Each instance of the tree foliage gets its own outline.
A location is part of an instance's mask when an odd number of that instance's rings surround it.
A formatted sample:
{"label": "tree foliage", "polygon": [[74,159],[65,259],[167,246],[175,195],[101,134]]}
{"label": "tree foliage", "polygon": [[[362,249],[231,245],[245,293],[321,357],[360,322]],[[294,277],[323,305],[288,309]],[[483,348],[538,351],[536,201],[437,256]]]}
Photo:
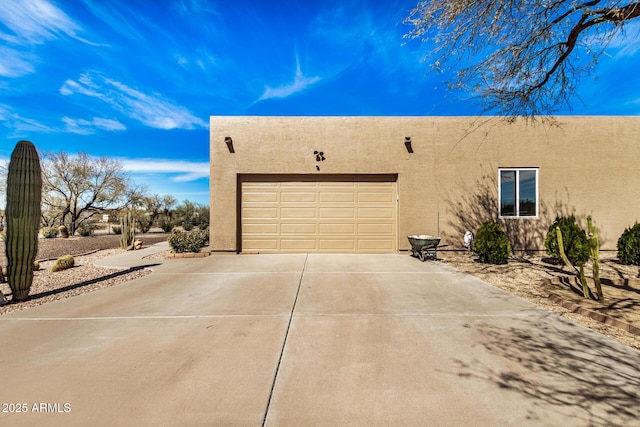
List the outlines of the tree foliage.
{"label": "tree foliage", "polygon": [[177,202],[176,198],[170,195],[164,195],[152,194],[154,195],[142,197],[137,206],[139,209],[134,210],[134,216],[138,223],[142,232],[146,232],[157,223],[171,223],[172,220],[173,210]]}
{"label": "tree foliage", "polygon": [[456,72],[448,83],[451,88],[474,92],[487,111],[510,117],[548,115],[570,106],[570,102],[576,94],[576,84],[583,75],[591,72],[610,41],[623,31],[627,22],[640,16],[640,2],[613,0],[606,1],[548,0],[426,0],[419,3],[404,21],[414,27],[404,37],[429,43],[430,54],[427,59],[434,70]]}
{"label": "tree foliage", "polygon": [[175,223],[187,229],[193,226],[197,226],[201,227],[204,225],[208,225],[209,221],[209,206],[192,202],[188,200],[184,200],[181,204],[176,207],[173,214]]}
{"label": "tree foliage", "polygon": [[43,208],[48,211],[59,213],[58,217],[61,223],[70,225],[70,231],[72,236],[79,226],[93,216],[109,210],[120,210],[127,206],[138,203],[143,194],[143,189],[136,187],[129,181],[120,164],[116,159],[104,157],[93,157],[85,153],[81,153],[72,156],[64,152],[48,153],[44,156],[43,175],[44,184],[43,193]]}

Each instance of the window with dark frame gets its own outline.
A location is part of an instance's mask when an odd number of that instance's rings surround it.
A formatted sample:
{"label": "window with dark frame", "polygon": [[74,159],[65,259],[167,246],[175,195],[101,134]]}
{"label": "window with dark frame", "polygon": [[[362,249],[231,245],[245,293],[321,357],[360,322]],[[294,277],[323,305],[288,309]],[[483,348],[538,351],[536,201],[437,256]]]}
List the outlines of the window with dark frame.
{"label": "window with dark frame", "polygon": [[500,217],[538,217],[538,168],[499,168],[499,213]]}

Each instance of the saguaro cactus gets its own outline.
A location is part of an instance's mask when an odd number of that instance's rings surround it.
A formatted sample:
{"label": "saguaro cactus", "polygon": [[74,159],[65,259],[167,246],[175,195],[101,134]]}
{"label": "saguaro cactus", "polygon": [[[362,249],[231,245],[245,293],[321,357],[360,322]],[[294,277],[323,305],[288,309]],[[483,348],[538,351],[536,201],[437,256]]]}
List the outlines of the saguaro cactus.
{"label": "saguaro cactus", "polygon": [[558,249],[560,256],[563,261],[568,267],[576,269],[579,273],[578,276],[582,285],[583,289],[583,296],[590,299],[591,293],[587,283],[584,271],[584,263],[579,263],[579,270],[574,266],[568,258],[565,253],[562,234],[560,227],[556,227],[557,238],[558,244]]}
{"label": "saguaro cactus", "polygon": [[593,223],[592,216],[587,216],[588,231],[587,235],[588,235],[593,272],[594,284],[596,289],[596,293],[598,300],[602,301],[604,297],[601,284],[599,273],[599,239],[597,230]]}
{"label": "saguaro cactus", "polygon": [[7,174],[6,218],[7,224],[5,249],[8,262],[7,273],[7,279],[13,295],[13,300],[22,301],[27,300],[33,279],[33,267],[38,247],[38,234],[41,211],[41,201],[42,181],[40,161],[36,148],[31,142],[22,140],[18,142],[11,156]]}
{"label": "saguaro cactus", "polygon": [[126,213],[128,214],[122,216],[120,220],[121,229],[121,233],[120,244],[122,249],[126,249],[133,245],[133,243],[135,240],[135,225],[130,212]]}

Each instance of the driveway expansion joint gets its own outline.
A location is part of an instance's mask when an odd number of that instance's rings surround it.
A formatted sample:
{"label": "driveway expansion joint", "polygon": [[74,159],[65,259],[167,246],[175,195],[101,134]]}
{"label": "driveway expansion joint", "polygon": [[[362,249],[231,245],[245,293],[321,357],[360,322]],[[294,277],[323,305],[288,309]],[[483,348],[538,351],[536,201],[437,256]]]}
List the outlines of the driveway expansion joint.
{"label": "driveway expansion joint", "polygon": [[291,309],[283,343],[280,353],[269,395],[262,423],[262,427],[266,425],[267,420],[278,376],[284,353],[287,343],[291,326],[293,319],[305,271],[309,254],[306,254],[304,264],[303,264],[293,304]]}

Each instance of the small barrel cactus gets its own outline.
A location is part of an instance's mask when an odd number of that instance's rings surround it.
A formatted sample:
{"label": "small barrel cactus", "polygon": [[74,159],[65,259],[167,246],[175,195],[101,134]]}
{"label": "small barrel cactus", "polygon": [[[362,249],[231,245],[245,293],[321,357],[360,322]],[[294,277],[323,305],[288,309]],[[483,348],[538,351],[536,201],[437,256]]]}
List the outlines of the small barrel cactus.
{"label": "small barrel cactus", "polygon": [[51,269],[52,272],[55,272],[68,269],[71,268],[75,265],[75,260],[73,256],[71,255],[65,255],[63,256],[58,258],[55,262]]}
{"label": "small barrel cactus", "polygon": [[22,140],[18,142],[12,154],[8,168],[6,191],[6,216],[7,228],[5,250],[8,263],[7,272],[7,279],[15,301],[23,301],[27,299],[33,279],[33,265],[37,253],[39,228],[41,211],[42,176],[39,156],[35,147],[31,142]]}

